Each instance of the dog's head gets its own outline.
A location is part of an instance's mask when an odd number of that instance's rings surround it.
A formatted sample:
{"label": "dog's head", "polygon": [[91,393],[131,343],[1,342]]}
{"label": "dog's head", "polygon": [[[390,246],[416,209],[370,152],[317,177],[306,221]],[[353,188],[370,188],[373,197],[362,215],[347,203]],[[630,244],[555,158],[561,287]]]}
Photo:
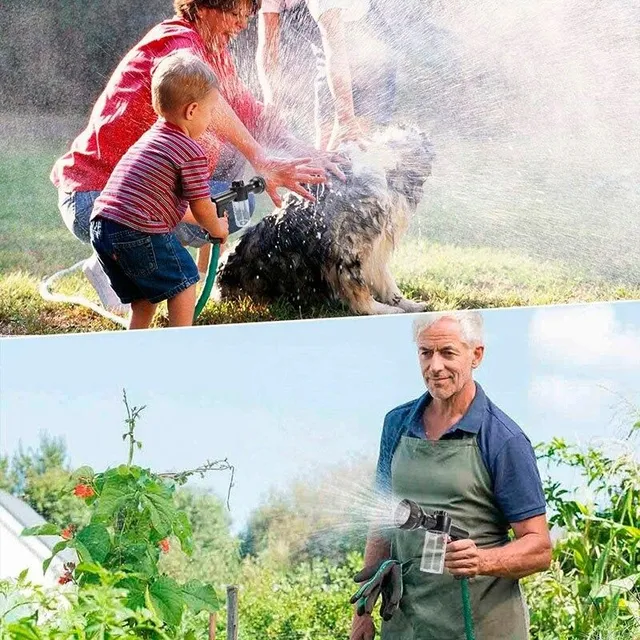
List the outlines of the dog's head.
{"label": "dog's head", "polygon": [[375,173],[380,179],[384,178],[387,190],[406,197],[409,202],[414,205],[420,200],[424,183],[431,174],[434,155],[433,148],[426,134],[416,127],[402,126],[392,126],[374,134],[364,150],[352,147],[346,151],[352,161],[354,173]]}

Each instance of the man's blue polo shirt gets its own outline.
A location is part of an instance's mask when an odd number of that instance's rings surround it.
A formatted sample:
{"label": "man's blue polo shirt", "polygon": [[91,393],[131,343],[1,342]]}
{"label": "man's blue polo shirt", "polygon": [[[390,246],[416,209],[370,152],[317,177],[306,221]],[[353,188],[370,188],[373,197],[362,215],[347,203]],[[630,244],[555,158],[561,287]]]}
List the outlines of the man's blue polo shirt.
{"label": "man's blue polo shirt", "polygon": [[[508,522],[514,523],[545,513],[546,507],[542,484],[533,448],[528,438],[516,423],[491,402],[477,382],[476,395],[465,415],[443,435],[442,439],[476,436],[481,456],[490,476],[497,505],[502,511]],[[391,461],[402,436],[425,439],[422,417],[425,409],[433,398],[428,392],[419,398],[395,408],[385,416],[376,475],[376,485],[380,490],[389,491],[391,486]]]}

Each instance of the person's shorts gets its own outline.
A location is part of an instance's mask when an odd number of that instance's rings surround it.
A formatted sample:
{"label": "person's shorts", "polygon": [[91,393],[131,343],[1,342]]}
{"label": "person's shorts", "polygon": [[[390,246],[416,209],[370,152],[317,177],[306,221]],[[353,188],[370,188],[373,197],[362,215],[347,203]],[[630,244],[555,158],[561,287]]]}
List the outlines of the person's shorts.
{"label": "person's shorts", "polygon": [[[64,222],[68,229],[81,241],[85,243],[90,243],[90,219],[94,204],[100,192],[96,191],[90,191],[84,192],[80,191],[70,192],[59,190],[58,195],[58,207]],[[174,231],[178,239],[183,246],[189,246],[197,248],[204,246],[207,242],[204,231],[201,227],[183,222],[178,225]],[[215,195],[227,190],[230,186],[230,182],[211,179],[210,183],[211,193]],[[252,215],[255,209],[255,201],[254,194],[249,194],[249,200],[250,210]],[[232,222],[232,215],[229,215],[230,230],[232,234],[236,229]],[[229,214],[231,213],[229,204]]]}
{"label": "person's shorts", "polygon": [[90,243],[90,217],[95,201],[100,193],[99,191],[75,192],[66,192],[60,189],[58,192],[58,207],[64,222],[68,229],[80,240],[85,243]]}
{"label": "person's shorts", "polygon": [[173,298],[182,291],[197,283],[200,279],[196,264],[186,248],[181,245],[174,233],[150,234],[141,232],[104,218],[96,218],[90,222],[90,239],[93,246],[114,290],[124,305],[139,300],[146,300],[152,303],[156,303]]}

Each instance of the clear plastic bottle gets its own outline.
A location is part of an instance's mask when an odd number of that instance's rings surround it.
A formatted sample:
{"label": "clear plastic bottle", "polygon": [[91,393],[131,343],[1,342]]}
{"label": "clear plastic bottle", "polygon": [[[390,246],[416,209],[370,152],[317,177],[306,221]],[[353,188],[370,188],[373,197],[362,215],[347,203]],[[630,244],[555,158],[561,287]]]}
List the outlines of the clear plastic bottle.
{"label": "clear plastic bottle", "polygon": [[421,559],[420,570],[427,573],[440,574],[444,573],[444,563],[448,534],[429,531],[425,533],[422,557]]}
{"label": "clear plastic bottle", "polygon": [[236,226],[240,229],[249,223],[251,216],[249,201],[247,198],[243,200],[236,200],[232,202],[232,209]]}

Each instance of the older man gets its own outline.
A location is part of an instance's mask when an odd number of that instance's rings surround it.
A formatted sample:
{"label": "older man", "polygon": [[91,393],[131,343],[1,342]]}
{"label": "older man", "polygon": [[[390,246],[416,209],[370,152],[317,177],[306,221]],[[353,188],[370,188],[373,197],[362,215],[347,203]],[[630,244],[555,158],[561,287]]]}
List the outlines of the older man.
{"label": "older man", "polygon": [[[443,576],[420,572],[424,532],[398,530],[389,535],[370,535],[365,552],[365,565],[370,568],[391,557],[403,563],[403,594],[398,610],[382,626],[382,640],[451,640],[465,637],[459,581],[454,578],[468,577],[477,640],[522,640],[528,637],[528,612],[519,587],[519,579],[549,567],[551,552],[544,495],[533,449],[525,433],[489,399],[473,378],[473,371],[481,364],[484,353],[482,317],[477,311],[422,315],[413,326],[419,361],[427,392],[421,397],[393,409],[385,418],[377,470],[377,485],[381,491],[392,492],[394,498],[413,500],[426,510],[447,510],[455,524],[470,531],[470,539],[448,542]],[[354,616],[351,640],[369,640],[376,634],[371,615]]]}

